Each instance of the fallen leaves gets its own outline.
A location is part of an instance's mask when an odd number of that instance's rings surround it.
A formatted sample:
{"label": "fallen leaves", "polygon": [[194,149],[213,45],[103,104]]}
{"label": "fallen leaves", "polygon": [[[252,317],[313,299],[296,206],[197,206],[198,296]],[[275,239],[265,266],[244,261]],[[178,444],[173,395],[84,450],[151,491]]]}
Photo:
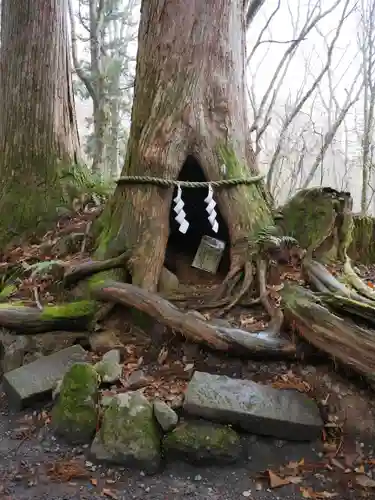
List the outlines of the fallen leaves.
{"label": "fallen leaves", "polygon": [[364,488],[375,488],[375,481],[369,477],[363,474],[364,475],[357,475],[355,478],[356,483],[360,486]]}
{"label": "fallen leaves", "polygon": [[[95,478],[90,478],[90,474],[83,464],[76,460],[62,460],[49,465],[47,472],[47,474],[51,479],[62,482],[70,482],[73,480],[82,479],[87,480],[88,478],[91,485],[96,488],[98,487],[98,480]],[[115,500],[119,499],[117,493],[107,487],[103,487],[100,492],[101,496]],[[115,481],[107,480],[105,481],[109,483]]]}
{"label": "fallen leaves", "polygon": [[280,467],[277,473],[269,469],[268,469],[261,475],[268,481],[270,489],[273,489],[292,484],[300,484],[303,479],[302,475],[306,467],[304,459],[302,459],[298,462],[290,462],[285,465]]}
{"label": "fallen leaves", "polygon": [[294,389],[300,392],[304,393],[308,393],[312,391],[312,387],[305,381],[301,378],[295,375],[292,371],[289,371],[285,374],[277,376],[271,386],[278,389]]}
{"label": "fallen leaves", "polygon": [[270,470],[267,470],[267,471],[269,478],[269,485],[271,489],[274,489],[283,486],[291,484],[298,484],[302,482],[303,478],[298,476],[288,476],[284,478],[281,477],[275,473]]}
{"label": "fallen leaves", "polygon": [[302,498],[307,499],[322,500],[327,499],[336,498],[340,495],[337,493],[325,491],[320,492],[316,492],[311,488],[300,488],[300,493],[301,491]]}
{"label": "fallen leaves", "polygon": [[101,494],[102,496],[116,500],[118,499],[118,495],[114,492],[111,490],[107,488],[103,488],[101,492]]}
{"label": "fallen leaves", "polygon": [[50,478],[56,480],[63,482],[68,482],[74,479],[85,479],[89,477],[89,473],[81,463],[76,460],[62,460],[56,462],[49,466],[47,473]]}

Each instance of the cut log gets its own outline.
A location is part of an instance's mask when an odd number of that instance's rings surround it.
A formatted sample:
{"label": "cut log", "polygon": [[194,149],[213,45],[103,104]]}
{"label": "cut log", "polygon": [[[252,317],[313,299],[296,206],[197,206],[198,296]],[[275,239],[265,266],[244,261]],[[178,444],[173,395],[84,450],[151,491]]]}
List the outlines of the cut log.
{"label": "cut log", "polygon": [[179,332],[189,340],[203,344],[216,350],[231,352],[243,357],[250,357],[254,355],[261,355],[287,357],[294,357],[296,350],[294,344],[287,340],[273,335],[266,331],[254,334],[237,328],[228,328],[208,322],[198,313],[192,311],[188,312],[183,312],[170,302],[155,294],[139,287],[132,285],[108,280],[100,284],[96,283],[92,290],[93,296],[100,300],[113,302],[127,306],[133,307],[147,314],[158,321]]}
{"label": "cut log", "polygon": [[302,248],[306,249],[309,257],[316,257],[325,262],[338,259],[343,261],[351,240],[353,227],[352,208],[352,199],[349,192],[343,192],[327,187],[315,187],[301,190],[282,207],[280,212],[282,217],[278,222],[285,234],[296,238]]}
{"label": "cut log", "polygon": [[324,307],[318,296],[306,289],[297,285],[287,283],[281,292],[285,318],[293,330],[310,343],[320,350],[327,353],[334,359],[341,362],[365,377],[371,382],[375,382],[375,331],[359,326],[349,319],[344,319],[334,314]]}

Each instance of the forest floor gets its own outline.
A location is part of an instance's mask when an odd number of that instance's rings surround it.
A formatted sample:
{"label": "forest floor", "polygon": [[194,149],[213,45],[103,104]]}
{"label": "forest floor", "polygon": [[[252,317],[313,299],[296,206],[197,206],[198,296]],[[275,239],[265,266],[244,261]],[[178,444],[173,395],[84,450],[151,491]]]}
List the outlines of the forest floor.
{"label": "forest floor", "polygon": [[[118,307],[104,324],[100,342],[92,349],[94,358],[110,347],[114,339],[120,342],[126,354],[124,369],[125,375],[141,368],[146,380],[146,395],[159,397],[168,401],[176,400],[182,394],[194,370],[248,379],[275,387],[297,389],[315,399],[322,410],[326,426],[321,440],[316,443],[293,443],[256,436],[242,436],[246,459],[242,464],[225,467],[197,467],[177,463],[169,464],[162,473],[149,477],[141,471],[130,472],[117,467],[110,468],[93,464],[86,457],[87,447],[70,447],[54,437],[49,425],[50,401],[44,406],[17,413],[9,412],[4,394],[0,400],[0,499],[87,499],[108,498],[126,500],[141,498],[157,500],[205,498],[209,500],[232,500],[246,498],[257,500],[296,500],[300,498],[354,500],[365,498],[375,499],[375,403],[372,392],[358,379],[322,359],[315,365],[281,361],[243,360],[204,350],[200,346],[186,342],[157,322],[145,331],[133,323],[130,312]],[[86,228],[92,218],[90,213],[63,220],[41,240],[36,239],[4,253],[0,271],[23,262],[25,268],[39,260],[62,259],[70,263],[89,258],[90,248]],[[31,305],[53,303],[60,298],[53,286],[55,278],[52,274],[42,279],[22,279],[14,296]],[[250,330],[258,330],[267,322],[262,312],[237,309],[225,319]],[[37,336],[41,344],[53,351],[73,342],[77,334],[67,338],[52,333]],[[301,280],[298,270],[287,269],[288,277]],[[373,271],[363,269],[371,282]],[[185,274],[192,279],[191,270]]]}

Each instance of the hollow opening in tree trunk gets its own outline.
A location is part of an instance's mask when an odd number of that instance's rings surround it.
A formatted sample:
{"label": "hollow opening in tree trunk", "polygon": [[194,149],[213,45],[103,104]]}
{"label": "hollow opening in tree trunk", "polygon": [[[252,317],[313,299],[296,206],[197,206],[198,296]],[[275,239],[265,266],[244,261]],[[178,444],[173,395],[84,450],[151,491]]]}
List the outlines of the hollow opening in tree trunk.
{"label": "hollow opening in tree trunk", "polygon": [[[204,201],[208,194],[208,188],[182,188],[182,199],[184,203],[183,209],[186,214],[186,219],[189,223],[189,227],[185,235],[178,230],[180,226],[175,219],[176,213],[173,211],[175,204],[173,200],[177,195],[177,186],[174,190],[169,217],[169,226],[170,230],[166,253],[165,265],[168,269],[177,274],[180,278],[184,278],[181,274],[189,273],[192,280],[196,278],[212,278],[215,276],[208,272],[195,270],[191,266],[203,236],[207,236],[218,239],[225,242],[225,249],[217,271],[216,276],[221,277],[227,273],[230,265],[230,239],[227,225],[219,210],[218,205],[215,206],[219,228],[217,233],[214,232],[208,219],[208,214],[206,210],[207,205]],[[205,175],[197,159],[193,155],[188,155],[179,173],[178,180],[185,181],[204,182],[208,180]]]}

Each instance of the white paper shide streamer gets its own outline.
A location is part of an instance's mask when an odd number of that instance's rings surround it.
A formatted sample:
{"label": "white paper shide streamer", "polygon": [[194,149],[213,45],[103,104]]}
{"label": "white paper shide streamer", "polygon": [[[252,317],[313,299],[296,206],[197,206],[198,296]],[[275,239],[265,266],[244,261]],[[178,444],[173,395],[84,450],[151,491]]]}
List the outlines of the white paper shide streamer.
{"label": "white paper shide streamer", "polygon": [[175,220],[180,224],[179,231],[184,234],[186,233],[189,227],[189,223],[186,219],[186,214],[184,210],[183,211],[184,203],[182,199],[182,191],[180,185],[178,185],[177,190],[177,194],[175,198],[172,200],[175,202],[174,211],[176,214]]}
{"label": "white paper shide streamer", "polygon": [[208,194],[204,201],[207,205],[206,210],[208,214],[208,219],[212,227],[212,229],[216,234],[218,231],[219,226],[216,219],[217,215],[217,213],[215,210],[216,203],[213,198],[213,190],[211,185],[209,185],[208,192]]}

